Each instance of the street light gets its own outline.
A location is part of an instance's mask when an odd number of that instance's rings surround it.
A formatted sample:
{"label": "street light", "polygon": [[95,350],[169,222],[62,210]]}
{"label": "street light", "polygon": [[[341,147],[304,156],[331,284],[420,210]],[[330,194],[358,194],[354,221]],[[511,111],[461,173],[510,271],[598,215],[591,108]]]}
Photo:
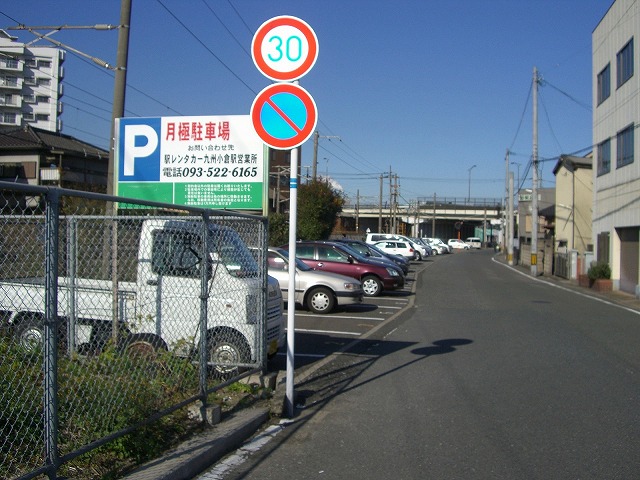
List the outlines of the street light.
{"label": "street light", "polygon": [[470,202],[470,194],[471,176],[471,170],[477,166],[475,164],[469,168],[468,171],[468,194],[467,201]]}

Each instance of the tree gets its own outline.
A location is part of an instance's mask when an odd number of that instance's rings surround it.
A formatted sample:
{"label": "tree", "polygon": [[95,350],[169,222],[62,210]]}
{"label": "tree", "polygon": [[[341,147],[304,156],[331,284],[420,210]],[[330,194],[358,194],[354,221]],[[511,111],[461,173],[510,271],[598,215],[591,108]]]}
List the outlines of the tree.
{"label": "tree", "polygon": [[288,243],[289,219],[288,214],[274,212],[269,214],[268,235],[268,242],[269,246],[280,246]]}
{"label": "tree", "polygon": [[323,181],[314,180],[306,184],[300,185],[298,192],[297,238],[301,240],[323,240],[329,237],[334,227],[338,215],[342,210],[345,200],[343,194],[334,189],[331,185]]}
{"label": "tree", "polygon": [[[327,239],[332,231],[338,215],[342,210],[345,200],[342,194],[323,181],[312,181],[300,186],[298,190],[297,215],[297,232],[296,239],[307,240],[318,240]],[[268,242],[271,247],[289,243],[289,213],[269,213]]]}

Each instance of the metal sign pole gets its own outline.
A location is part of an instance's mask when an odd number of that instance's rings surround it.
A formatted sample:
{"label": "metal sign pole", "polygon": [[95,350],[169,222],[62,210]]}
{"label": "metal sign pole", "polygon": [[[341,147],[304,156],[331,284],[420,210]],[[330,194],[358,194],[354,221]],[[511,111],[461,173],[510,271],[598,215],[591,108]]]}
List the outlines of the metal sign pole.
{"label": "metal sign pole", "polygon": [[299,147],[295,147],[291,152],[290,185],[289,239],[288,245],[289,255],[289,292],[287,328],[287,366],[286,389],[286,408],[289,418],[294,418],[294,371],[295,367],[294,360],[295,316],[295,277],[296,267],[295,263],[296,253],[297,208],[297,188],[298,166]]}

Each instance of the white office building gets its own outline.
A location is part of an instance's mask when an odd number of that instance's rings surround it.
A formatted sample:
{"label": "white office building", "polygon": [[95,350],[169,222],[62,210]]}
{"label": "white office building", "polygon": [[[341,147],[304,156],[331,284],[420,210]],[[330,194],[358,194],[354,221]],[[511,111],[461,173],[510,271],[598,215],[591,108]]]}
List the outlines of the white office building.
{"label": "white office building", "polygon": [[62,126],[60,115],[62,111],[62,80],[64,76],[63,65],[65,52],[59,48],[43,46],[37,47],[17,42],[17,37],[10,35],[5,30],[0,30],[0,126],[21,126],[26,125],[59,133]]}
{"label": "white office building", "polygon": [[639,49],[635,45],[640,39],[640,2],[636,0],[615,0],[592,34],[593,122],[594,162],[593,169],[593,234],[596,247],[596,259],[608,262],[612,269],[613,288],[640,296],[639,280],[640,264],[640,159],[636,159],[635,151],[640,151],[640,136],[634,132],[640,123],[640,72],[635,74],[635,66],[638,62]]}

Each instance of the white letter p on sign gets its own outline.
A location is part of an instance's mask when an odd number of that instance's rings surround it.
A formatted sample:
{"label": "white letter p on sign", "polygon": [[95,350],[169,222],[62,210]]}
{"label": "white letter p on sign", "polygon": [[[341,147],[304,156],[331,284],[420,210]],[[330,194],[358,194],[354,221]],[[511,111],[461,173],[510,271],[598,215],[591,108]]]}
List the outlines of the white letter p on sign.
{"label": "white letter p on sign", "polygon": [[[150,125],[125,125],[124,130],[124,145],[123,174],[126,176],[133,176],[135,171],[135,159],[149,156],[156,150],[159,140],[156,132]],[[139,137],[144,137],[147,139],[146,144],[140,146],[136,146],[136,139]]]}

